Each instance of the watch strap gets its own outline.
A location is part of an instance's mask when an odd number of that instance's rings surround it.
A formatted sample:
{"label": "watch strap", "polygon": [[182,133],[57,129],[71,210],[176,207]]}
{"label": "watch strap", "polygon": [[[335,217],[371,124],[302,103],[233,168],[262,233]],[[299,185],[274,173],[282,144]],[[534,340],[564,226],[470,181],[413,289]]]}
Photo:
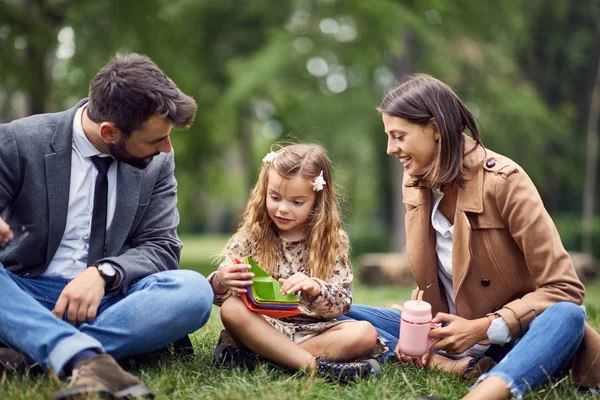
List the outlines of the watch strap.
{"label": "watch strap", "polygon": [[[95,265],[94,265],[98,270],[98,271],[106,283],[106,289],[107,291],[111,289],[112,289],[117,277],[116,273],[117,269],[110,263],[106,262],[102,262]],[[114,275],[110,276],[103,273],[102,269],[100,268],[102,265],[106,265],[110,267],[115,271]]]}

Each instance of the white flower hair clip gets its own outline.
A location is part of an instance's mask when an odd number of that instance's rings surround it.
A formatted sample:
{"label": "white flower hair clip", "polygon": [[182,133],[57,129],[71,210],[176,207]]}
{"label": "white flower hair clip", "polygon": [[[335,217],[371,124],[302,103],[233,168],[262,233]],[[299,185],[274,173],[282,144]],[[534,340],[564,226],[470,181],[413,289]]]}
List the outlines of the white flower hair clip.
{"label": "white flower hair clip", "polygon": [[276,158],[277,154],[276,152],[271,151],[263,157],[262,161],[264,162],[262,163],[271,163]]}
{"label": "white flower hair clip", "polygon": [[321,191],[326,183],[323,176],[323,170],[321,170],[320,175],[313,180],[312,185],[314,191],[317,192]]}

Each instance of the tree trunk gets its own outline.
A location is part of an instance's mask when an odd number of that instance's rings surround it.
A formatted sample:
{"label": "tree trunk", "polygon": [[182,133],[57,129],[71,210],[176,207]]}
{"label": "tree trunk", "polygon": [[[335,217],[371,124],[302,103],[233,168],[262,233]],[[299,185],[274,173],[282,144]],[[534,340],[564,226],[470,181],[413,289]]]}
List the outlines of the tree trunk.
{"label": "tree trunk", "polygon": [[254,163],[254,157],[253,153],[254,149],[254,142],[252,136],[251,126],[252,120],[252,112],[249,104],[245,106],[242,106],[242,110],[240,112],[240,126],[239,130],[240,150],[240,157],[242,166],[244,173],[245,192],[249,193],[256,181],[256,166]]}
{"label": "tree trunk", "polygon": [[598,134],[600,114],[600,60],[599,58],[597,72],[593,88],[587,121],[586,162],[586,174],[583,198],[582,231],[582,251],[588,253],[592,253],[592,234],[594,211],[594,205],[597,179],[598,159]]}
{"label": "tree trunk", "polygon": [[49,70],[51,67],[48,61],[48,52],[41,48],[37,48],[37,46],[28,44],[25,50],[26,58],[31,72],[30,79],[29,90],[27,90],[27,111],[28,115],[40,114],[48,111],[47,106],[50,90]]}

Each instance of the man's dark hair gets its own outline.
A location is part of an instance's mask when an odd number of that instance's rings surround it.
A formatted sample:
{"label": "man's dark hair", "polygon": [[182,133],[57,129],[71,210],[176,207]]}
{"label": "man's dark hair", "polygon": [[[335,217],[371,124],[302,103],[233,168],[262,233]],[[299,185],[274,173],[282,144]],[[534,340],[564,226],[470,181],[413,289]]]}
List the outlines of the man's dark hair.
{"label": "man's dark hair", "polygon": [[190,125],[194,118],[197,107],[195,100],[178,89],[174,82],[168,77],[146,56],[134,54],[118,54],[103,67],[91,81],[89,89],[89,100],[87,111],[89,118],[96,123],[111,121],[127,138],[134,131],[142,128],[150,117],[157,115],[171,122],[175,127],[184,127]]}

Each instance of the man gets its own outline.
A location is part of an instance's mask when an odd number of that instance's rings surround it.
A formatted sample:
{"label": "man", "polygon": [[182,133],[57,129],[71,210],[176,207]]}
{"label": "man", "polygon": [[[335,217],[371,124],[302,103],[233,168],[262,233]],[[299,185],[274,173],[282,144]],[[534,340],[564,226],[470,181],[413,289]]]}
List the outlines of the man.
{"label": "man", "polygon": [[113,359],[157,350],[203,326],[209,317],[213,292],[204,277],[192,271],[177,270],[182,245],[176,233],[179,217],[176,207],[176,186],[173,151],[169,135],[173,127],[188,126],[196,113],[196,102],[184,93],[147,57],[135,54],[117,56],[101,69],[90,83],[89,97],[65,112],[37,115],[0,125],[0,242],[5,248],[0,257],[0,340],[7,348],[0,349],[0,370],[13,367],[25,358],[20,353],[63,376],[74,376],[68,389],[56,395],[56,399],[67,398],[75,393],[107,393],[115,397],[152,397],[151,391],[136,378],[122,370]]}

